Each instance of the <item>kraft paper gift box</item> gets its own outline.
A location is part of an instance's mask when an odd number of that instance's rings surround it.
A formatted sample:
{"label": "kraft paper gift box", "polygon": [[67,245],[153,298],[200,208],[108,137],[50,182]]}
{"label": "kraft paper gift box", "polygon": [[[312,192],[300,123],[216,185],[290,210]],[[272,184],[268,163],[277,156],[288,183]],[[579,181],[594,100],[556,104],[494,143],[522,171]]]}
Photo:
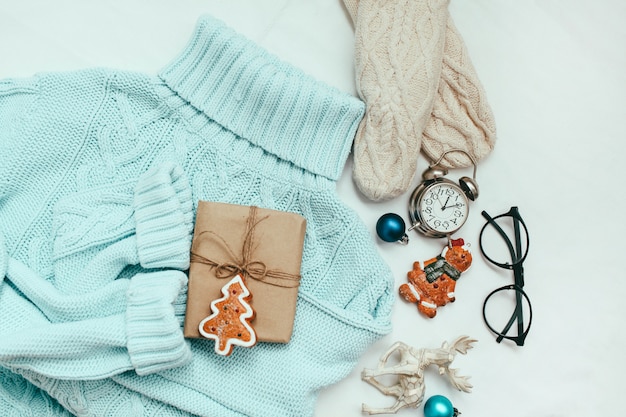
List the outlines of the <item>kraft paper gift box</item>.
{"label": "kraft paper gift box", "polygon": [[255,207],[213,202],[199,201],[191,251],[191,263],[189,272],[188,295],[184,327],[184,336],[190,338],[202,338],[198,328],[200,322],[212,313],[210,305],[212,301],[222,296],[221,289],[233,277],[239,273],[252,294],[251,304],[256,314],[252,322],[258,341],[288,343],[291,337],[295,315],[303,247],[306,225],[306,220],[298,214]]}

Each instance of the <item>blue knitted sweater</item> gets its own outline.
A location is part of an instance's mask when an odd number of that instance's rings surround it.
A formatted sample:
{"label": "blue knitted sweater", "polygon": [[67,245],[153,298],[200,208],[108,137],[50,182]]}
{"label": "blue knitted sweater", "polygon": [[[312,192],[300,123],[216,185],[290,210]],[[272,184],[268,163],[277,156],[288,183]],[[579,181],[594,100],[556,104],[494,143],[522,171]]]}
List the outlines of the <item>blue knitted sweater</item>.
{"label": "blue knitted sweater", "polygon": [[[367,346],[390,330],[392,276],[359,218],[336,196],[336,186],[364,109],[360,101],[311,79],[212,18],[203,17],[182,53],[156,76],[102,69],[36,75],[32,78],[0,80],[0,415],[185,416],[311,416],[318,390],[348,375]],[[289,344],[261,343],[250,349],[236,349],[229,358],[215,355],[211,341],[183,339],[181,328],[184,317],[189,253],[195,210],[199,200],[251,205],[298,213],[308,219],[293,337]]]}

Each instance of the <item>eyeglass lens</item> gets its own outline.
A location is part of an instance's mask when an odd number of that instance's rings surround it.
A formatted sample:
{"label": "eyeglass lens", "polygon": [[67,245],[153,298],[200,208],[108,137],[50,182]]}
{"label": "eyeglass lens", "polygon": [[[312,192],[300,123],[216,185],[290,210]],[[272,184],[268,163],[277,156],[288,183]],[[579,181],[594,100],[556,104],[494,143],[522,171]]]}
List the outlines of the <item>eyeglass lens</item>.
{"label": "eyeglass lens", "polygon": [[489,220],[482,229],[480,237],[480,243],[482,252],[489,261],[501,267],[512,269],[512,265],[523,261],[527,254],[529,239],[525,225],[516,217],[507,214],[494,217],[489,216],[486,212],[483,212]]}

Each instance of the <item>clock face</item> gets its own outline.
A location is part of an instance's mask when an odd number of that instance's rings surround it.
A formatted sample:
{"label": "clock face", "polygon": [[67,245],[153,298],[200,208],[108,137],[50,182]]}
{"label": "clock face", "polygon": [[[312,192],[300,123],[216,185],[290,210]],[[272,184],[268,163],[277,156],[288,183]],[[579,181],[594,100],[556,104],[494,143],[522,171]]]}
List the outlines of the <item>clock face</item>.
{"label": "clock face", "polygon": [[453,233],[463,225],[467,219],[469,207],[467,197],[455,183],[443,183],[432,184],[425,192],[419,203],[419,208],[423,223],[439,233],[446,234]]}

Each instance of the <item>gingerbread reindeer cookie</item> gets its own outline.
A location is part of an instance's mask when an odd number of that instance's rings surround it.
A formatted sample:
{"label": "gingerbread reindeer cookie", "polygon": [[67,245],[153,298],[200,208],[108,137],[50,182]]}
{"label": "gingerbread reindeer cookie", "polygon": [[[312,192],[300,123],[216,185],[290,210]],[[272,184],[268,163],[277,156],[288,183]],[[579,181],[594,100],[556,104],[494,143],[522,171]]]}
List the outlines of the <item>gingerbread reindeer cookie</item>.
{"label": "gingerbread reindeer cookie", "polygon": [[423,262],[414,262],[412,270],[407,273],[408,283],[402,284],[399,289],[400,295],[406,300],[417,304],[418,310],[432,319],[436,314],[437,308],[455,300],[455,292],[456,282],[465,271],[471,266],[472,258],[469,248],[462,239],[451,240],[449,247],[445,247],[439,256]]}

